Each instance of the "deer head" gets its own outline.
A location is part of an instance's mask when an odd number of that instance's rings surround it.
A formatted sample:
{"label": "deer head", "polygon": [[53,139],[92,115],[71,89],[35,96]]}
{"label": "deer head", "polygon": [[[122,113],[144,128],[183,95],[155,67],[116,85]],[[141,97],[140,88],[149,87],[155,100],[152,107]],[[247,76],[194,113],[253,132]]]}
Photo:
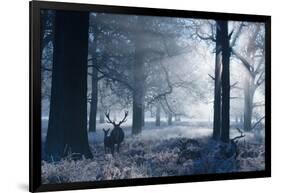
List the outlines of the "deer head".
{"label": "deer head", "polygon": [[110,129],[104,129],[103,127],[104,135],[107,136],[108,136],[108,132],[109,134]]}
{"label": "deer head", "polygon": [[120,121],[118,122],[120,123],[116,123],[116,122],[111,120],[110,117],[110,113],[108,112],[109,113],[105,113],[105,115],[107,119],[107,123],[109,123],[113,124],[114,127],[120,127],[121,124],[127,121],[128,111],[125,111],[124,118]]}

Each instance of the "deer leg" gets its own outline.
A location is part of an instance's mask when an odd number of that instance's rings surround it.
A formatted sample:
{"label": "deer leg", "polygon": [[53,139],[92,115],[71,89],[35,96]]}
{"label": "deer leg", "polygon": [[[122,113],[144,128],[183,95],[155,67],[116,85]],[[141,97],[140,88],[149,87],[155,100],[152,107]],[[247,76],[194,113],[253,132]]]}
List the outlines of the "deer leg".
{"label": "deer leg", "polygon": [[111,154],[114,155],[114,145],[112,145],[111,148]]}
{"label": "deer leg", "polygon": [[117,152],[119,153],[120,146],[120,142],[118,145],[117,143]]}

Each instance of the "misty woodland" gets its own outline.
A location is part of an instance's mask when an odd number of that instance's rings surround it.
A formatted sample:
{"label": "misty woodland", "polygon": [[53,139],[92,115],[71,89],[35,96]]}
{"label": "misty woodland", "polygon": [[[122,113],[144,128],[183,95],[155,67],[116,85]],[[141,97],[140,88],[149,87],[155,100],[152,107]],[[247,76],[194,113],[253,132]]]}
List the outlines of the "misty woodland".
{"label": "misty woodland", "polygon": [[41,167],[42,173],[42,183],[47,184],[57,183],[157,177],[217,173],[260,171],[265,169],[265,128],[264,124],[265,112],[265,23],[185,18],[128,15],[86,12],[42,10],[41,15],[41,55],[42,113],[41,119],[42,157]]}

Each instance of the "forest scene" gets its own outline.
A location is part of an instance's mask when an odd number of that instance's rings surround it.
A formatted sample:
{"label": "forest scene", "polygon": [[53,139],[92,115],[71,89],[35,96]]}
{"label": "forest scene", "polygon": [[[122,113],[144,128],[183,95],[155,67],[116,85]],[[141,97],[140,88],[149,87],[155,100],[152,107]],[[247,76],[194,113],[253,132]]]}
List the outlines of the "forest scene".
{"label": "forest scene", "polygon": [[257,171],[265,170],[265,30],[264,23],[207,19],[149,16],[70,11],[41,10],[40,32],[41,46],[41,154],[41,179],[43,184],[157,177],[218,173]]}

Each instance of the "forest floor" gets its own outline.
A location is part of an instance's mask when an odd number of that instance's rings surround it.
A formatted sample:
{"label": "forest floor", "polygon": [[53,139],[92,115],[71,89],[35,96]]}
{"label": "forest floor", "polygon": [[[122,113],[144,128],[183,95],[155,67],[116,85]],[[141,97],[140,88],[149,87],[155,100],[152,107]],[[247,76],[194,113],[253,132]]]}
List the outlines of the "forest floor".
{"label": "forest floor", "polygon": [[[98,125],[97,132],[89,134],[89,141],[94,159],[84,159],[76,161],[66,158],[58,162],[53,163],[42,161],[42,182],[46,184],[52,183],[71,182],[105,180],[152,177],[169,176],[215,173],[253,171],[264,170],[265,166],[264,153],[264,144],[262,140],[258,140],[254,134],[250,133],[245,133],[246,136],[237,142],[237,148],[233,150],[233,145],[225,144],[221,142],[217,142],[211,139],[212,130],[202,126],[203,124],[190,125],[185,122],[174,123],[172,126],[164,125],[157,129],[152,122],[147,123],[142,133],[138,136],[130,136],[130,125],[124,125],[125,139],[121,146],[120,153],[113,156],[110,154],[105,154],[103,144],[103,133],[102,128],[108,128],[109,125],[103,124]],[[231,129],[231,138],[238,135],[235,129]]]}

